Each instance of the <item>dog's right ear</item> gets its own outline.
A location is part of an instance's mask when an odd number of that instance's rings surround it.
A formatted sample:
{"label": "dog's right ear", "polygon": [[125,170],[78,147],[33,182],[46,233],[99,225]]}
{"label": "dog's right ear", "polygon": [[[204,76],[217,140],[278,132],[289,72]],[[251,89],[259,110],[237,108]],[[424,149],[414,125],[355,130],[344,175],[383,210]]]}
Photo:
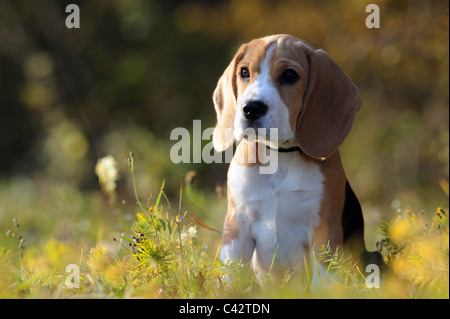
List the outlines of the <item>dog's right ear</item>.
{"label": "dog's right ear", "polygon": [[309,68],[309,72],[308,87],[304,96],[304,105],[298,119],[296,135],[302,150],[310,156],[323,159],[331,156],[342,143],[351,130],[355,116],[361,105],[361,101],[358,89],[352,81],[336,63],[329,56],[326,52],[320,49],[316,50],[308,47],[306,52]]}
{"label": "dog's right ear", "polygon": [[224,72],[218,82],[213,95],[213,99],[217,116],[217,124],[214,131],[213,138],[213,145],[216,151],[222,152],[231,146],[234,142],[234,121],[236,112],[237,100],[237,93],[236,70],[237,66],[242,59],[245,53],[247,45],[243,44],[239,49],[235,56]]}

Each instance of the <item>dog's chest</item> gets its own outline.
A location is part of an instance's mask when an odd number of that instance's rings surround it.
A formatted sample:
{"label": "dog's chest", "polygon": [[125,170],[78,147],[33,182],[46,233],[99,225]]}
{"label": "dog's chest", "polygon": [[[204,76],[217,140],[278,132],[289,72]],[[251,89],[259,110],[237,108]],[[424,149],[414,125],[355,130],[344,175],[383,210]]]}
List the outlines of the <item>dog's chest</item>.
{"label": "dog's chest", "polygon": [[295,152],[278,155],[278,166],[276,172],[272,174],[260,174],[259,166],[242,166],[232,161],[228,175],[228,180],[230,192],[236,207],[236,217],[241,221],[248,223],[251,229],[251,234],[256,243],[256,255],[273,257],[273,253],[278,247],[277,259],[282,259],[291,264],[296,255],[301,258],[303,246],[311,244],[312,234],[315,227],[319,222],[319,212],[323,194],[323,174],[316,163],[302,160],[301,156]]}

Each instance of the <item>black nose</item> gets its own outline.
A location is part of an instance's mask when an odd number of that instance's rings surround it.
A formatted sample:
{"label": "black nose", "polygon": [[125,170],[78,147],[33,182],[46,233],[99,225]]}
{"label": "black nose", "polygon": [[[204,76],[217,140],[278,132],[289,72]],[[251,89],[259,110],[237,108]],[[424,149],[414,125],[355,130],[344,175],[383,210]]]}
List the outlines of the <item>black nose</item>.
{"label": "black nose", "polygon": [[244,105],[243,109],[244,117],[248,120],[254,120],[266,114],[268,108],[266,104],[260,101],[249,101]]}

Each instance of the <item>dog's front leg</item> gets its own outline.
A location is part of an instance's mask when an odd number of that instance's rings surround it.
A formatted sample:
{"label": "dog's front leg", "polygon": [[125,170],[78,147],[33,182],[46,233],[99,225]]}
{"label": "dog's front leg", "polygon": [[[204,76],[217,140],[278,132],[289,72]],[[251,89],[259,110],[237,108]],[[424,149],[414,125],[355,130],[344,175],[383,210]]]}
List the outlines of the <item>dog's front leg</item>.
{"label": "dog's front leg", "polygon": [[251,235],[251,230],[250,223],[243,218],[240,218],[239,214],[234,208],[229,206],[225,220],[222,239],[221,259],[222,263],[227,264],[231,262],[240,261],[247,263],[251,260],[255,247],[255,242]]}

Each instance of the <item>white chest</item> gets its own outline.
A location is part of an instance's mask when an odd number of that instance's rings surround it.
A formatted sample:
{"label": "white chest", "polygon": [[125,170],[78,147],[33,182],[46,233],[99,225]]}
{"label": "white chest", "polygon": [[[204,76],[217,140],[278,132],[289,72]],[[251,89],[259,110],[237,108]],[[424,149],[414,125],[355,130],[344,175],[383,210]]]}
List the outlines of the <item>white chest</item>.
{"label": "white chest", "polygon": [[260,174],[259,166],[242,166],[233,161],[231,162],[228,174],[228,181],[230,193],[236,206],[236,218],[249,224],[251,236],[255,243],[255,251],[253,257],[253,266],[262,270],[268,270],[276,250],[276,260],[285,265],[290,266],[303,261],[304,249],[311,244],[313,230],[319,222],[319,211],[323,194],[323,175],[318,165],[312,162],[303,161],[298,153],[278,153],[278,166],[276,172],[272,174]]}

